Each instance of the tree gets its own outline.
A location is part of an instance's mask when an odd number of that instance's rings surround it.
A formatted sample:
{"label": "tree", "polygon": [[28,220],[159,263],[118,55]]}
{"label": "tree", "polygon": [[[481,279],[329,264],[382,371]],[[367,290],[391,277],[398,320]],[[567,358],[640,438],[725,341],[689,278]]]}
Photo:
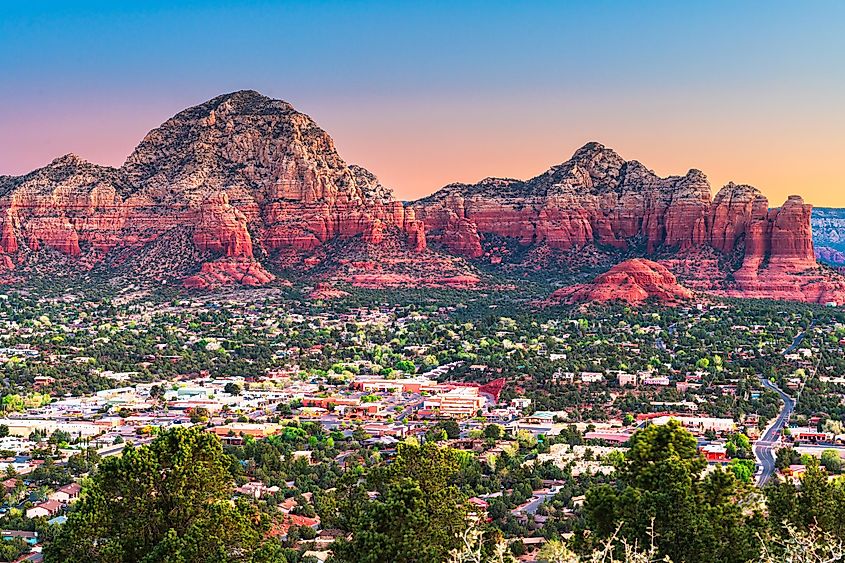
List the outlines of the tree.
{"label": "tree", "polygon": [[745,459],[752,457],[752,449],[750,440],[744,433],[737,433],[730,436],[726,444],[726,450],[729,457]]}
{"label": "tree", "polygon": [[241,386],[233,382],[227,382],[224,387],[224,392],[230,395],[239,395],[242,391]]}
{"label": "tree", "polygon": [[446,432],[448,439],[455,439],[460,437],[460,428],[457,422],[453,419],[449,419],[440,422],[435,426],[441,428]]}
{"label": "tree", "polygon": [[761,516],[757,513],[745,514],[740,502],[746,495],[733,473],[718,469],[702,477],[706,462],[698,452],[696,439],[675,420],[663,425],[653,425],[634,434],[623,464],[618,470],[619,478],[616,487],[601,485],[590,488],[587,493],[585,511],[588,526],[602,540],[619,534],[619,540],[642,546],[654,541],[658,554],[689,563],[712,561],[734,562],[747,561],[755,556],[759,549],[756,533]]}
{"label": "tree", "polygon": [[243,505],[230,505],[234,477],[228,471],[230,464],[217,437],[196,428],[176,428],[159,435],[151,444],[137,448],[126,446],[122,456],[105,459],[84,489],[81,499],[54,540],[45,547],[46,561],[137,562],[151,563],[174,561],[185,563],[247,561],[261,539],[254,515]]}
{"label": "tree", "polygon": [[840,540],[845,539],[845,483],[840,479],[830,480],[827,473],[817,460],[810,458],[799,488],[791,482],[780,482],[765,489],[767,504],[772,524],[777,534],[782,534],[790,524],[803,532],[819,531],[833,534]]}
{"label": "tree", "polygon": [[800,463],[800,455],[791,447],[786,447],[778,450],[776,454],[775,464],[776,468],[782,471],[791,465]]}
{"label": "tree", "polygon": [[189,409],[188,408],[188,412],[191,422],[196,424],[208,422],[210,417],[210,413],[207,408],[203,407],[198,407]]}
{"label": "tree", "polygon": [[822,452],[821,459],[821,465],[826,469],[828,473],[834,474],[840,472],[842,468],[842,460],[837,450],[827,449]]}
{"label": "tree", "polygon": [[484,437],[488,439],[497,440],[501,439],[504,435],[504,429],[501,425],[497,424],[488,424],[484,429]]}
{"label": "tree", "polygon": [[4,438],[9,436],[10,432],[8,425],[4,424],[0,424],[0,438]]}
{"label": "tree", "polygon": [[742,459],[735,458],[737,459],[732,459],[728,467],[738,480],[743,483],[751,483],[756,468],[754,460]]}
{"label": "tree", "polygon": [[[465,497],[453,483],[461,467],[460,455],[456,450],[439,446],[431,441],[420,445],[409,443],[399,444],[396,457],[392,464],[376,467],[367,475],[365,487],[359,485],[357,479],[343,491],[338,499],[337,525],[352,534],[351,540],[340,539],[332,547],[336,561],[345,563],[441,561],[445,560],[450,550],[458,548],[461,534],[468,526]],[[366,490],[376,490],[380,495],[372,501],[368,499]]]}

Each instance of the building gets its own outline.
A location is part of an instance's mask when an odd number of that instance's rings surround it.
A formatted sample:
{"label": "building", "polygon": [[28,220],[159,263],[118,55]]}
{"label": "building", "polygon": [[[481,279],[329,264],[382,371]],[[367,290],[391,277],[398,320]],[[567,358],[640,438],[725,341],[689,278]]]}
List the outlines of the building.
{"label": "building", "polygon": [[721,444],[709,444],[702,447],[699,450],[704,456],[708,463],[726,463],[730,460],[728,460],[725,446]]}
{"label": "building", "polygon": [[359,377],[352,382],[352,388],[367,392],[387,392],[420,393],[425,392],[436,393],[444,390],[445,387],[426,377],[407,378],[399,379],[389,379],[378,377]]}
{"label": "building", "polygon": [[555,413],[550,411],[535,411],[534,413],[525,417],[524,420],[525,424],[534,425],[550,424],[554,423]]}
{"label": "building", "polygon": [[422,408],[435,410],[441,416],[453,418],[468,418],[473,416],[485,406],[486,399],[479,395],[479,389],[476,387],[457,387],[446,392],[426,399]]}
{"label": "building", "polygon": [[53,500],[47,500],[31,508],[26,511],[26,517],[29,518],[46,517],[55,515],[63,506],[60,502]]}
{"label": "building", "polygon": [[511,400],[511,406],[519,410],[523,410],[529,408],[531,404],[531,399],[527,398],[515,398]]}
{"label": "building", "polygon": [[619,372],[617,376],[617,380],[620,387],[629,386],[636,387],[638,383],[638,379],[637,375],[625,372]]}
{"label": "building", "polygon": [[665,424],[674,419],[680,422],[686,429],[695,434],[700,434],[708,431],[712,431],[718,433],[726,433],[733,432],[736,428],[736,424],[733,419],[725,418],[702,417],[671,415],[662,415],[651,419],[652,424]]}
{"label": "building", "polygon": [[58,489],[48,497],[50,500],[54,500],[64,504],[68,504],[78,499],[81,491],[81,486],[77,483],[72,483]]}

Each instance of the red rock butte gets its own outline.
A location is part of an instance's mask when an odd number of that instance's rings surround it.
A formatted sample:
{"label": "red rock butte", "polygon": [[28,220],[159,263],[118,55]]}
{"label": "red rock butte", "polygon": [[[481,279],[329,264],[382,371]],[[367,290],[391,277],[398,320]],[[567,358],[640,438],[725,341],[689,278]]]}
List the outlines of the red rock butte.
{"label": "red rock butte", "polygon": [[329,135],[288,103],[241,90],[182,111],[146,135],[120,168],[97,166],[70,154],[24,176],[0,176],[0,279],[22,279],[34,272],[68,275],[94,270],[157,280],[178,279],[188,287],[208,289],[227,284],[259,285],[273,282],[279,273],[292,269],[320,272],[320,276],[369,286],[470,287],[479,284],[478,262],[536,269],[529,260],[514,264],[512,247],[527,249],[530,260],[543,251],[584,260],[590,249],[607,265],[635,256],[654,258],[696,287],[721,294],[845,303],[845,286],[840,276],[816,266],[810,224],[811,207],[795,195],[777,210],[753,187],[728,183],[713,199],[706,175],[695,169],[682,176],[659,177],[637,161],[627,161],[599,143],[587,143],[568,160],[529,180],[489,178],[475,184],[451,184],[420,200],[403,204],[371,173],[340,158]]}
{"label": "red rock butte", "polygon": [[569,303],[622,301],[631,304],[639,304],[650,299],[665,305],[674,305],[693,298],[694,292],[679,284],[677,278],[664,265],[642,258],[628,260],[613,266],[610,270],[596,277],[591,283],[572,286],[555,291],[550,298],[550,302],[565,302]]}

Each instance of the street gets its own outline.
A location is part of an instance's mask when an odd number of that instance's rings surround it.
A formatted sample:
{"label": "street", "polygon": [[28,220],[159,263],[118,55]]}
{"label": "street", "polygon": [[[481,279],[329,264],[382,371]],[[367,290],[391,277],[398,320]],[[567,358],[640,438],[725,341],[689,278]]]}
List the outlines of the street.
{"label": "street", "polygon": [[[784,404],[778,416],[754,444],[753,449],[759,468],[757,476],[757,486],[764,487],[774,474],[775,468],[775,445],[779,440],[781,432],[788,422],[795,406],[795,400],[776,385],[758,374],[763,386],[777,393],[781,398]],[[791,353],[800,345],[806,335],[806,331],[802,331],[794,338],[792,343],[781,353],[785,355]],[[814,327],[815,321],[812,322],[810,328]]]}

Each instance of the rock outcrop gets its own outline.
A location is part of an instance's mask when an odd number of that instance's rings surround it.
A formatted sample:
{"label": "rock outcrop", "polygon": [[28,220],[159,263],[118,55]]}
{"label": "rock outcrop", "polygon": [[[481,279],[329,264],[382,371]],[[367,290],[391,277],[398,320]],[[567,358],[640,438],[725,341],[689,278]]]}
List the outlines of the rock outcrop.
{"label": "rock outcrop", "polygon": [[564,302],[569,303],[621,301],[632,304],[639,304],[651,298],[664,305],[674,305],[693,297],[693,292],[678,283],[677,278],[664,265],[645,259],[631,259],[615,265],[608,271],[598,276],[590,283],[563,288],[554,292],[550,297],[551,302]]}
{"label": "rock outcrop", "polygon": [[[634,256],[693,261],[706,250],[709,270],[721,272],[709,287],[718,291],[809,300],[838,299],[839,277],[817,272],[810,223],[811,208],[795,195],[777,210],[754,187],[728,184],[711,200],[710,186],[702,171],[692,170],[682,176],[659,177],[637,161],[627,161],[599,143],[588,143],[565,162],[528,181],[490,177],[476,184],[452,184],[421,200],[404,204],[367,169],[344,162],[329,135],[291,105],[248,90],[220,96],[181,112],[147,134],[120,168],[102,167],[68,154],[22,177],[0,176],[0,267],[4,271],[58,270],[85,271],[99,268],[182,281],[186,286],[208,288],[223,284],[259,285],[276,279],[272,272],[293,268],[330,274],[361,285],[474,286],[481,280],[469,259],[538,270],[537,260],[568,255],[575,266],[594,258],[607,264]],[[695,290],[707,289],[707,281],[695,280]],[[354,249],[355,259],[336,255]]]}
{"label": "rock outcrop", "polygon": [[403,236],[412,250],[422,252],[426,247],[424,223],[415,219],[372,174],[360,167],[346,164],[336,152],[332,139],[309,118],[284,102],[267,98],[249,90],[227,94],[181,112],[148,134],[120,168],[100,167],[70,154],[22,177],[0,177],[0,251],[8,262],[50,261],[50,251],[78,260],[81,268],[93,268],[113,253],[141,252],[154,241],[167,240],[167,232],[188,228],[197,251],[209,259],[195,265],[198,270],[170,273],[184,276],[189,287],[228,283],[261,284],[274,278],[257,259],[273,261],[275,252],[298,255],[300,263],[316,248],[334,239],[363,236],[370,244],[379,245],[389,233]]}
{"label": "rock outcrop", "polygon": [[480,238],[487,234],[518,240],[522,244],[545,244],[554,249],[565,250],[595,245],[624,250],[640,245],[648,254],[660,248],[687,250],[707,243],[710,186],[701,171],[693,170],[683,177],[660,178],[636,161],[626,162],[614,152],[597,143],[590,143],[579,149],[571,159],[528,181],[488,178],[476,185],[454,184],[412,204],[417,217],[426,222],[429,237],[455,252],[474,257],[481,256]]}
{"label": "rock outcrop", "polygon": [[636,161],[626,161],[599,143],[588,143],[569,160],[528,181],[488,178],[474,185],[452,184],[428,197],[410,204],[416,215],[426,223],[428,239],[450,251],[471,258],[488,256],[493,264],[502,260],[493,250],[503,237],[523,246],[544,246],[556,250],[604,249],[624,255],[663,257],[670,255],[693,255],[709,247],[719,252],[725,264],[709,284],[711,289],[721,289],[729,277],[737,280],[731,288],[733,293],[816,301],[819,293],[814,289],[783,290],[783,283],[816,267],[810,218],[812,209],[798,196],[791,196],[780,209],[769,209],[769,201],[754,187],[729,183],[711,200],[710,186],[702,171],[690,170],[686,175],[661,178]]}

